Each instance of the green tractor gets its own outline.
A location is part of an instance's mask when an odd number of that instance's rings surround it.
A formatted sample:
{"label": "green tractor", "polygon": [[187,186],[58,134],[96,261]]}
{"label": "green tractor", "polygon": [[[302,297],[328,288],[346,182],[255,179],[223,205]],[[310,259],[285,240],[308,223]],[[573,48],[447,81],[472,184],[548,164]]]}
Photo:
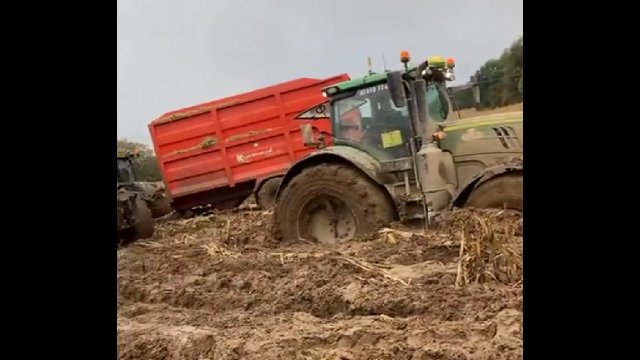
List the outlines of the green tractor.
{"label": "green tractor", "polygon": [[[328,101],[301,114],[299,118],[331,118],[332,134],[319,133],[309,124],[301,126],[305,144],[316,146],[319,150],[297,162],[283,178],[276,196],[276,222],[284,241],[303,239],[332,243],[345,241],[376,230],[396,220],[424,222],[426,228],[437,222],[438,214],[456,207],[505,208],[522,211],[523,131],[522,112],[499,114],[460,120],[455,118],[445,83],[454,79],[454,60],[433,57],[415,67],[410,67],[408,53],[404,52],[401,57],[405,70],[371,74],[322,89]],[[327,142],[328,138],[334,139],[332,145]]]}
{"label": "green tractor", "polygon": [[129,174],[127,179],[121,182],[126,185],[126,187],[141,194],[143,200],[146,202],[152,213],[153,218],[157,218],[165,215],[173,211],[170,201],[167,197],[164,185],[160,182],[151,182],[139,181],[132,162],[140,155],[123,152],[118,152],[118,162],[119,176],[125,176],[125,174]]}
{"label": "green tractor", "polygon": [[135,155],[122,153],[118,153],[117,160],[117,241],[130,242],[139,239],[150,238],[154,232],[154,226],[153,213],[150,207],[149,203],[154,197],[155,191],[137,180],[132,161]]}

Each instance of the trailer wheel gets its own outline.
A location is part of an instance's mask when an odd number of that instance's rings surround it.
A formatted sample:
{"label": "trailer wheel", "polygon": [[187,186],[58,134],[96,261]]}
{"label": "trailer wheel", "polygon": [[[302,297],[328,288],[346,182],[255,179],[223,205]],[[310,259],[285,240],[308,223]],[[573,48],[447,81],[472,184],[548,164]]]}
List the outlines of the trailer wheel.
{"label": "trailer wheel", "polygon": [[396,215],[395,206],[383,188],[358,171],[346,165],[338,164],[322,164],[304,170],[291,181],[284,190],[277,205],[276,220],[284,241],[296,241],[301,238],[326,243],[335,243],[347,241],[358,235],[370,233],[394,220]]}
{"label": "trailer wheel", "polygon": [[282,179],[280,176],[276,178],[272,178],[267,180],[261,184],[259,190],[257,191],[255,196],[257,205],[263,209],[268,209],[272,208],[275,204],[276,196],[277,191]]}
{"label": "trailer wheel", "polygon": [[482,184],[472,191],[464,207],[485,208],[504,208],[522,211],[523,207],[523,182],[522,171],[507,173],[495,177]]}

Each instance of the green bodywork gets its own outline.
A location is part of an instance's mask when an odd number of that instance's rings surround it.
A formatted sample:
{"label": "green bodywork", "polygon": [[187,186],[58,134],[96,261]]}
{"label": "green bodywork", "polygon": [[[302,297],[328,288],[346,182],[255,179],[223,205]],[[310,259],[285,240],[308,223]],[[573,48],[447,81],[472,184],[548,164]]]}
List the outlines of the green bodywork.
{"label": "green bodywork", "polygon": [[[432,118],[446,134],[445,138],[438,143],[443,150],[451,152],[456,160],[466,160],[470,157],[480,158],[484,164],[491,164],[502,161],[501,156],[493,156],[498,154],[522,156],[523,126],[523,111],[486,115],[463,119],[458,119],[456,114],[451,111],[451,106],[447,99],[443,99],[437,88],[443,89],[443,85],[431,83],[427,88],[427,98],[430,114]],[[334,98],[339,98],[342,94],[356,91],[360,89],[386,84],[386,73],[375,73],[346,81],[324,88],[323,93],[332,88],[339,89],[330,96],[330,101]],[[335,127],[336,121],[336,113],[332,112],[332,121]],[[405,118],[406,123],[411,122],[406,111]],[[409,73],[413,72],[416,68],[410,68]],[[340,145],[340,139],[336,139],[336,143]]]}
{"label": "green bodywork", "polygon": [[452,154],[456,168],[457,187],[465,187],[486,170],[503,164],[507,165],[516,162],[521,162],[523,158],[523,115],[521,111],[504,114],[495,114],[459,120],[448,120],[440,124],[446,136],[439,143],[441,149]]}
{"label": "green bodywork", "polygon": [[[397,108],[392,105],[393,118],[378,114],[382,113],[380,104],[390,102],[386,73],[377,73],[346,81],[323,89],[323,93],[328,97],[330,115],[332,123],[333,148],[345,148],[337,152],[327,148],[319,151],[295,165],[283,181],[281,189],[285,187],[289,180],[303,168],[322,162],[331,161],[330,157],[336,154],[353,154],[341,157],[352,163],[380,184],[386,187],[396,204],[414,201],[420,202],[421,194],[416,184],[412,160],[406,144],[410,133],[411,121],[407,107]],[[444,83],[427,83],[427,101],[431,120],[437,124],[444,137],[436,142],[446,155],[451,157],[450,165],[439,170],[446,175],[452,206],[463,204],[470,191],[481,182],[502,172],[522,169],[523,118],[522,112],[489,115],[465,119],[458,119],[451,106]],[[366,107],[365,111],[361,111],[361,119],[377,124],[372,136],[374,140],[360,140],[347,139],[340,118],[355,107],[359,107],[359,111]],[[380,164],[369,165],[370,161],[359,163],[357,152],[364,152],[376,159]],[[414,211],[400,212],[400,217],[412,218],[411,213],[419,212],[420,205]],[[383,138],[397,145],[385,147]],[[412,68],[402,76],[416,75]],[[401,132],[400,136],[390,136],[395,131]],[[416,128],[419,140],[421,132]]]}
{"label": "green bodywork", "polygon": [[[346,81],[324,88],[322,91],[329,94],[328,90],[334,87],[338,89],[338,92],[342,92],[350,90],[354,90],[360,88],[381,83],[386,83],[386,73],[374,73],[358,78],[353,79]],[[329,95],[336,95],[333,93]]]}

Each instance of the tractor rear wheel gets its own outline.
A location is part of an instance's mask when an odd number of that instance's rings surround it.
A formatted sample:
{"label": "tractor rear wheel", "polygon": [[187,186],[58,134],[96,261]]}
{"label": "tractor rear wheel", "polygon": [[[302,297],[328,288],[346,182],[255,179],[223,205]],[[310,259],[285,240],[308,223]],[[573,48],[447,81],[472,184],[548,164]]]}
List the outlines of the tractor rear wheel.
{"label": "tractor rear wheel", "polygon": [[354,168],[340,164],[322,164],[304,170],[290,181],[280,197],[276,211],[276,220],[284,241],[296,241],[300,239],[313,240],[324,243],[335,243],[347,241],[358,235],[370,233],[394,220],[396,216],[395,206],[386,193],[384,189]]}
{"label": "tractor rear wheel", "polygon": [[271,208],[275,205],[276,195],[277,191],[282,179],[280,176],[276,178],[272,178],[267,180],[261,184],[259,190],[257,191],[255,196],[257,205],[263,209],[267,210]]}
{"label": "tractor rear wheel", "polygon": [[523,180],[522,171],[503,174],[495,177],[482,184],[472,191],[464,207],[485,208],[504,208],[522,211],[523,207]]}

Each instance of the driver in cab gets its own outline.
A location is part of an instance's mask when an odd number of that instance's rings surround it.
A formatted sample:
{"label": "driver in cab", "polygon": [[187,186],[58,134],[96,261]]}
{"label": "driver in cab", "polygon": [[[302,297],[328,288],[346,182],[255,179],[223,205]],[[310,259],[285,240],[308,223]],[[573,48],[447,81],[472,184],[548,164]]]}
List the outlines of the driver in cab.
{"label": "driver in cab", "polygon": [[358,105],[363,101],[350,101],[341,103],[338,109],[340,115],[341,137],[356,142],[360,143],[364,137],[364,133],[362,123],[362,114]]}

